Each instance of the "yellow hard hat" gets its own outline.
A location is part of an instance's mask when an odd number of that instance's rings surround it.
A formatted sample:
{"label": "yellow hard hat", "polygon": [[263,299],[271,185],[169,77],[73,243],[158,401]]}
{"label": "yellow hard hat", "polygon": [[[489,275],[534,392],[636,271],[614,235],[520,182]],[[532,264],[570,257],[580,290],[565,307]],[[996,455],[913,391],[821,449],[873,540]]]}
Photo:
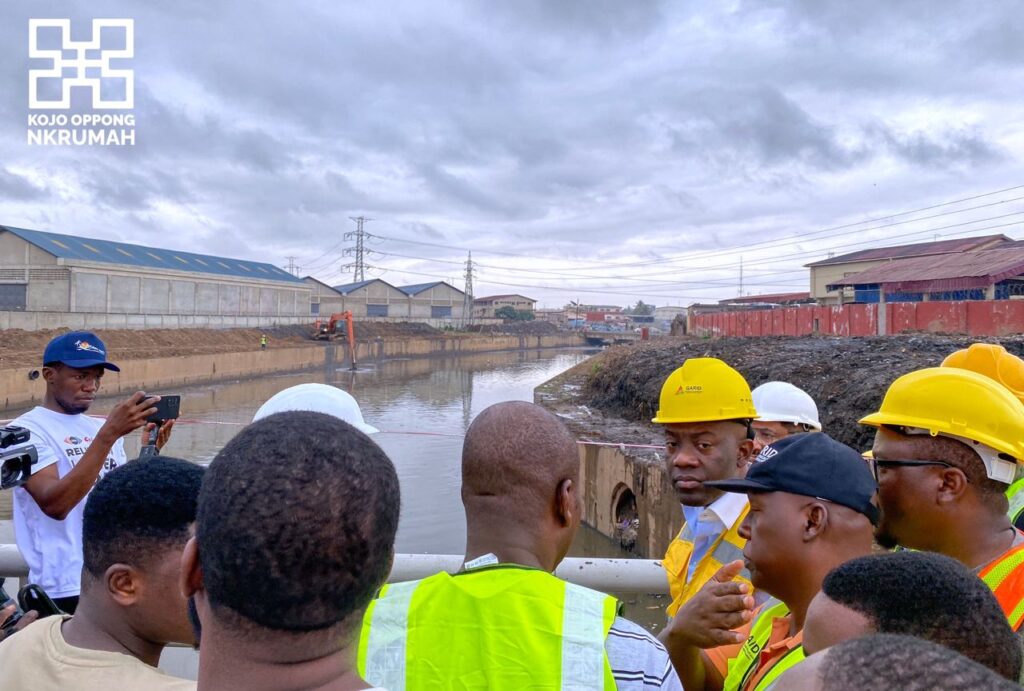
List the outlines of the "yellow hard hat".
{"label": "yellow hard hat", "polygon": [[652,422],[662,424],[719,421],[724,420],[751,419],[757,417],[749,386],[741,374],[721,360],[714,358],[693,358],[685,360],[683,365],[671,373],[662,385],[659,401],[659,408]]}
{"label": "yellow hard hat", "polygon": [[[968,443],[982,457],[991,478],[1011,483],[1015,468],[1006,459],[1024,462],[1024,404],[1005,388],[986,376],[967,370],[950,367],[921,369],[899,377],[890,386],[878,411],[861,419],[860,424],[876,427],[888,425],[920,430],[934,436],[948,436]],[[1009,473],[1010,480],[1002,479]]]}
{"label": "yellow hard hat", "polygon": [[982,343],[974,343],[967,348],[959,350],[946,357],[941,366],[961,368],[987,376],[1003,385],[1020,400],[1024,402],[1024,360],[1010,353],[1001,345]]}

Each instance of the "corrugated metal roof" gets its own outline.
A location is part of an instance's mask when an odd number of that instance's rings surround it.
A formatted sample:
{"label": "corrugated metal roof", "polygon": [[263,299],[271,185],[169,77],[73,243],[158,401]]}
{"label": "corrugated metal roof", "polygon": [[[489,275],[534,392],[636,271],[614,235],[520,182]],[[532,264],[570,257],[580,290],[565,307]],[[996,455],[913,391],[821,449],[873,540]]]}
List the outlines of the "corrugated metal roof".
{"label": "corrugated metal roof", "polygon": [[344,295],[364,287],[375,282],[380,282],[390,286],[388,283],[380,279],[375,278],[351,283],[332,286],[332,289]]}
{"label": "corrugated metal roof", "polygon": [[410,296],[418,294],[439,285],[444,285],[462,294],[462,291],[448,284],[444,281],[435,281],[433,282],[402,286],[398,286],[398,290],[403,292]]}
{"label": "corrugated metal roof", "polygon": [[810,299],[810,292],[796,292],[794,293],[764,294],[758,295],[752,295],[722,300],[718,304],[774,303],[793,302],[804,300]]}
{"label": "corrugated metal roof", "polygon": [[474,302],[484,302],[491,301],[502,298],[507,298],[518,297],[531,302],[536,302],[536,300],[520,294],[502,294],[498,295],[486,296],[474,299]]}
{"label": "corrugated metal roof", "polygon": [[930,255],[965,252],[985,247],[999,245],[1005,242],[1013,242],[1011,238],[1001,234],[972,237],[867,249],[830,258],[804,265],[808,267],[814,267],[865,261],[872,261]]}
{"label": "corrugated metal roof", "polygon": [[13,227],[0,225],[0,231],[7,231],[46,252],[62,259],[87,261],[153,269],[163,269],[230,276],[242,278],[302,283],[301,279],[271,264],[138,245]]}
{"label": "corrugated metal roof", "polygon": [[826,287],[830,290],[845,286],[870,285],[884,285],[888,290],[920,292],[932,292],[981,288],[1024,273],[1024,246],[1014,243],[1010,246],[970,252],[896,260],[846,277]]}

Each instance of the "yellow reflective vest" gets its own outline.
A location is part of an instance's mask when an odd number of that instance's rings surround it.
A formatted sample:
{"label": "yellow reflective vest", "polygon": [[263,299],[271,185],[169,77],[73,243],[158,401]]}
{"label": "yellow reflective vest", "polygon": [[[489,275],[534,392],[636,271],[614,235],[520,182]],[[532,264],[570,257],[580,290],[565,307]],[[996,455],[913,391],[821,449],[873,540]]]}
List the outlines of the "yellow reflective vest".
{"label": "yellow reflective vest", "polygon": [[[749,683],[759,671],[761,653],[770,641],[774,619],[787,616],[789,611],[785,604],[773,599],[764,606],[753,622],[750,634],[737,656],[729,660],[727,674],[722,691],[744,691]],[[781,657],[774,660],[770,668],[749,691],[765,691],[787,670],[805,658],[802,644],[794,647]]]}
{"label": "yellow reflective vest", "polygon": [[[662,563],[666,571],[672,600],[667,609],[668,616],[674,616],[677,610],[703,587],[706,582],[726,563],[743,559],[742,551],[747,541],[738,535],[738,530],[749,510],[748,504],[728,531],[720,533],[697,565],[692,578],[687,579],[690,561],[694,548],[693,532],[688,524],[684,524],[678,536],[670,543]],[[750,574],[745,568],[734,580],[750,583]]]}
{"label": "yellow reflective vest", "polygon": [[612,690],[616,688],[604,644],[618,610],[618,602],[612,597],[562,580],[544,571],[501,563],[456,574],[440,573],[422,580],[386,585],[364,614],[358,651],[358,672],[371,685],[409,691],[432,689],[579,689]]}

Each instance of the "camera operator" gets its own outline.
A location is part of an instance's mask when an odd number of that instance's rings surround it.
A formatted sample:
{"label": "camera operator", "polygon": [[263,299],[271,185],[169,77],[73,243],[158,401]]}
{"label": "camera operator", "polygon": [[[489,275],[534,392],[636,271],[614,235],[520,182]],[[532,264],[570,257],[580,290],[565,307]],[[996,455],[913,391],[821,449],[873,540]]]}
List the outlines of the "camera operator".
{"label": "camera operator", "polygon": [[[111,470],[127,462],[123,446],[123,436],[141,428],[148,428],[146,417],[155,412],[154,404],[160,399],[138,392],[113,408],[105,421],[85,415],[97,395],[104,371],[121,371],[106,359],[106,347],[98,337],[88,332],[70,332],[52,339],[44,351],[42,372],[47,386],[43,403],[11,423],[29,429],[39,456],[29,481],[14,491],[14,520],[17,545],[29,566],[29,580],[43,588],[63,611],[73,614],[77,606],[83,560],[81,536],[84,500],[98,479]],[[161,428],[156,444],[159,449],[168,440],[172,423],[168,423]]]}

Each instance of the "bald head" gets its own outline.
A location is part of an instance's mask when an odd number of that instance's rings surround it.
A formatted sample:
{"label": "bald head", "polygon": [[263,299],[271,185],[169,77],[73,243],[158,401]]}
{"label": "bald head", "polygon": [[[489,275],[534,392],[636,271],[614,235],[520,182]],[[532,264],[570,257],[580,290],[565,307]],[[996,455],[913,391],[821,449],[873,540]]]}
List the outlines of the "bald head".
{"label": "bald head", "polygon": [[555,496],[559,484],[566,479],[576,482],[579,471],[579,460],[575,439],[558,417],[535,404],[517,401],[496,404],[485,409],[472,423],[465,436],[462,459],[462,492],[467,514],[492,507],[504,512],[509,518],[536,521],[540,513],[546,510]]}

